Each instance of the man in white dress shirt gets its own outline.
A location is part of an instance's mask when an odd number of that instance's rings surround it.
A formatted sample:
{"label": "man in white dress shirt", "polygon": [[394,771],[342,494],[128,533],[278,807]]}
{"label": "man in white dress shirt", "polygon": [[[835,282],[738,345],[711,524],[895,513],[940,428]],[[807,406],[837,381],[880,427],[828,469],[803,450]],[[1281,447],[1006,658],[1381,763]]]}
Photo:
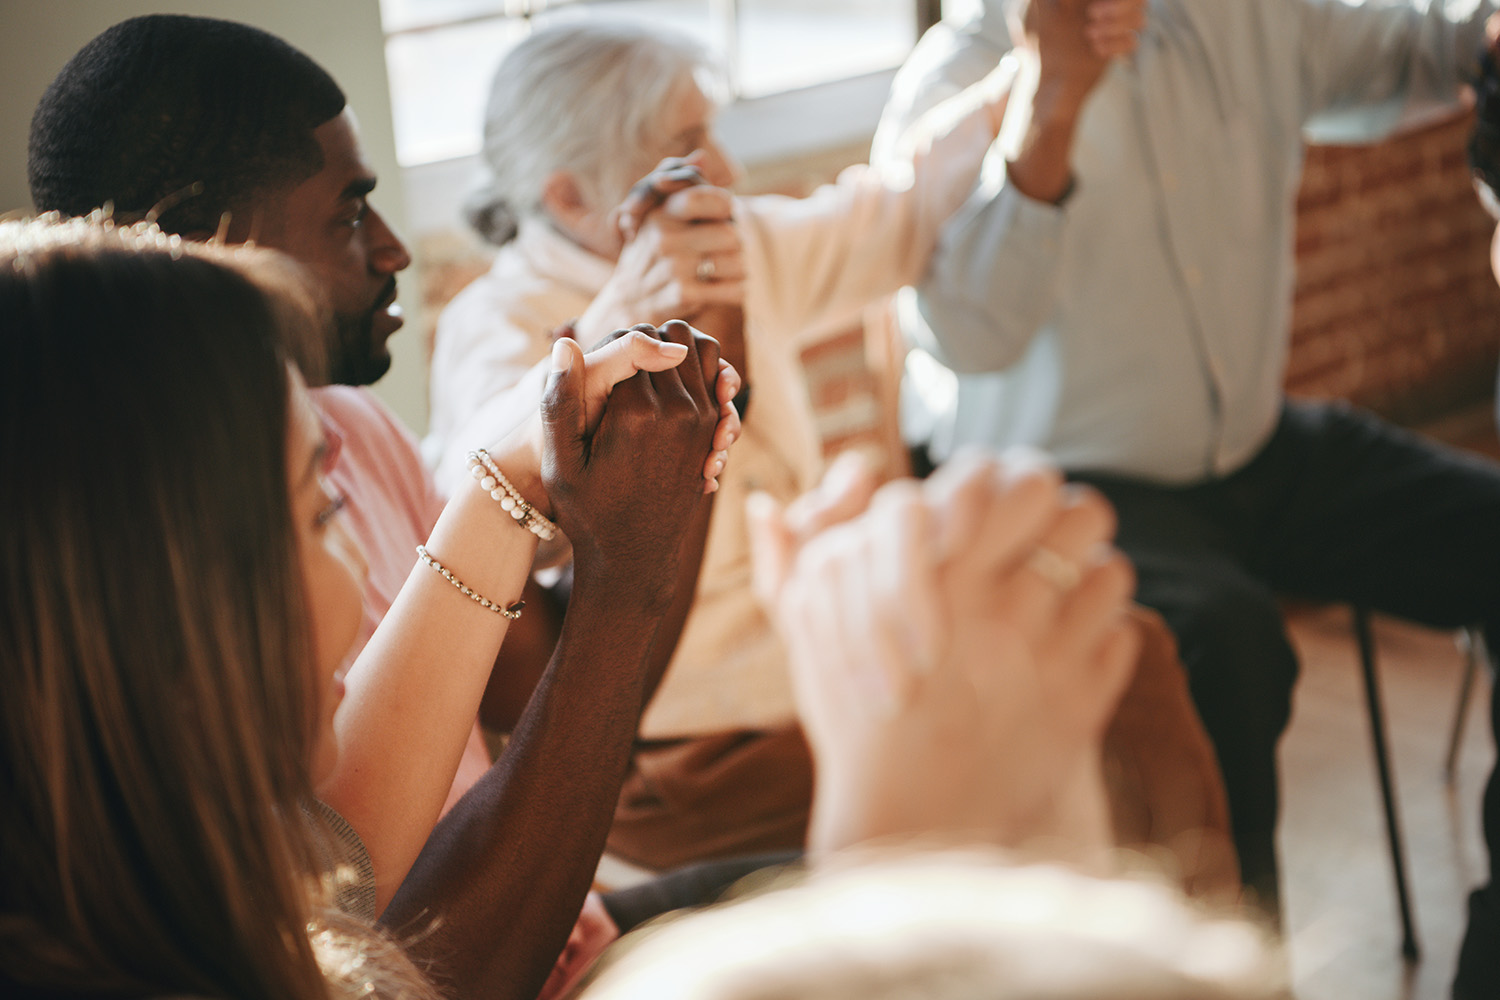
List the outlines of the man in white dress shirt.
{"label": "man in white dress shirt", "polygon": [[[1425,105],[1451,104],[1475,66],[1494,3],[1294,0],[1151,0],[1135,55],[1108,63],[1089,52],[1088,34],[1124,7],[1122,0],[993,0],[967,24],[940,36],[897,85],[885,141],[925,93],[963,82],[963,67],[1013,53],[1017,73],[1004,126],[977,190],[948,226],[918,296],[914,339],[960,375],[956,399],[935,439],[939,457],[959,443],[1034,444],[1052,452],[1074,477],[1102,489],[1121,514],[1120,545],[1139,566],[1139,601],[1160,610],[1178,635],[1196,701],[1220,753],[1246,880],[1275,906],[1276,742],[1286,725],[1297,666],[1276,599],[1281,593],[1348,601],[1441,627],[1478,623],[1500,638],[1500,469],[1447,451],[1341,405],[1288,402],[1282,393],[1294,267],[1295,200],[1306,140],[1377,140]],[[1493,995],[1500,912],[1492,885],[1475,893],[1455,997]],[[1500,834],[1500,794],[1492,781],[1486,811],[1490,843]]]}

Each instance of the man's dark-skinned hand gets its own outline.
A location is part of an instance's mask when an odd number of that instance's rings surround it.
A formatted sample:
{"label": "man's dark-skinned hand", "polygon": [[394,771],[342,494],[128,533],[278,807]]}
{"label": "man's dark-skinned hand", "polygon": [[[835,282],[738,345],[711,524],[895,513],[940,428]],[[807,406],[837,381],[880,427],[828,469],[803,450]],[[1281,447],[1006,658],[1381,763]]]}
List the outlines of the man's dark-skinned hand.
{"label": "man's dark-skinned hand", "polygon": [[662,339],[689,346],[689,357],[678,367],[655,373],[640,372],[615,387],[598,428],[588,432],[581,388],[582,357],[563,341],[553,362],[565,361],[568,367],[552,375],[542,409],[547,443],[542,477],[560,526],[574,544],[575,589],[593,573],[626,573],[634,579],[629,594],[617,595],[627,607],[634,603],[659,614],[671,601],[683,526],[702,502],[702,456],[708,452],[720,414],[715,392],[719,358],[717,343],[680,321],[671,321],[658,331]]}
{"label": "man's dark-skinned hand", "polygon": [[708,183],[701,171],[702,152],[696,151],[687,157],[669,157],[662,160],[644,177],[633,184],[623,201],[611,213],[613,225],[627,243],[634,238],[648,215],[663,204],[670,195],[687,188]]}

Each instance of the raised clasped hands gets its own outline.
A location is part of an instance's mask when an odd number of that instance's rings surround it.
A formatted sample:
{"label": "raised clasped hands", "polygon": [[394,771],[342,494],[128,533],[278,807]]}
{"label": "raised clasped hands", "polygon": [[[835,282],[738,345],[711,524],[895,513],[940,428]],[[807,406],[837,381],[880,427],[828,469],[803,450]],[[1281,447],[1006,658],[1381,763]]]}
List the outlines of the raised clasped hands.
{"label": "raised clasped hands", "polygon": [[[558,524],[572,541],[577,575],[603,569],[632,580],[631,593],[653,608],[667,601],[684,524],[692,512],[717,485],[710,480],[723,468],[728,448],[739,432],[731,401],[740,386],[737,372],[720,362],[718,344],[681,321],[670,321],[658,330],[642,323],[586,356],[572,339],[563,339],[554,346],[553,369],[542,404],[543,454],[541,475]],[[637,354],[669,353],[678,360],[653,370],[643,368],[616,379]]]}
{"label": "raised clasped hands", "polygon": [[1038,53],[1041,63],[1043,89],[1054,88],[1063,95],[1081,101],[1094,87],[1111,59],[1134,52],[1139,43],[1139,34],[1146,25],[1148,0],[1013,0],[1008,12],[1012,32],[1017,42]]}
{"label": "raised clasped hands", "polygon": [[869,475],[838,463],[821,487],[781,511],[770,498],[758,497],[751,512],[757,590],[787,644],[798,705],[816,759],[818,778],[809,846],[815,853],[893,836],[1021,847],[1046,838],[1049,853],[1091,858],[1110,843],[1099,758],[1104,731],[1130,676],[1137,640],[1124,614],[1134,581],[1130,566],[1110,545],[1114,514],[1097,494],[1065,486],[1054,468],[1033,455],[1008,454],[1006,458],[957,458],[924,484],[901,480],[874,492]]}
{"label": "raised clasped hands", "polygon": [[740,306],[744,293],[744,266],[730,191],[707,184],[698,169],[696,156],[668,159],[637,184],[611,215],[623,242],[612,276],[575,326],[586,342],[615,328],[637,322],[661,323],[673,318],[691,320],[708,306]]}

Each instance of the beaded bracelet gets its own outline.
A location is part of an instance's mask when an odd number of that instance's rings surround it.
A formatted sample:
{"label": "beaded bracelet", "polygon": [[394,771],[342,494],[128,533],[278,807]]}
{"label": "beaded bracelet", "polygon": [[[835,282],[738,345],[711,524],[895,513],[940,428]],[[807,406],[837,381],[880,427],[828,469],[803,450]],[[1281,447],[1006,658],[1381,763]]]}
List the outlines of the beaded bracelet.
{"label": "beaded bracelet", "polygon": [[507,607],[501,606],[480,595],[459,580],[427,551],[424,545],[417,545],[416,550],[420,560],[430,567],[465,595],[485,609],[501,615],[513,621],[519,618],[526,602],[519,600]]}
{"label": "beaded bracelet", "polygon": [[549,541],[555,537],[558,530],[557,526],[529,504],[503,473],[484,448],[468,452],[469,470],[481,487],[491,495],[511,517],[542,540]]}

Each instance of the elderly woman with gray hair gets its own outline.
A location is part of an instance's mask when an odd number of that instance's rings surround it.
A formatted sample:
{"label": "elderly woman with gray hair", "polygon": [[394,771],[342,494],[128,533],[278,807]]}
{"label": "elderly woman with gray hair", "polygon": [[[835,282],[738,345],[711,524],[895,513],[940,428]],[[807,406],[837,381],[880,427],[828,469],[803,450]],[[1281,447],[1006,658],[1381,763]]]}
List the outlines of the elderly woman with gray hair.
{"label": "elderly woman with gray hair", "polygon": [[[944,220],[961,205],[999,128],[1005,87],[1001,76],[988,78],[940,108],[926,137],[896,172],[854,167],[807,198],[735,197],[727,192],[737,169],[713,133],[712,66],[697,44],[650,26],[589,22],[539,29],[505,57],[496,74],[487,112],[485,158],[492,177],[472,216],[481,233],[502,246],[491,269],[456,297],[439,319],[432,365],[430,459],[438,463],[440,481],[455,482],[474,426],[497,430],[536,410],[553,335],[569,324],[585,345],[614,328],[672,317],[691,319],[718,336],[755,393],[732,464],[724,473],[694,603],[669,669],[642,721],[641,741],[609,844],[616,855],[657,869],[697,858],[802,845],[810,796],[810,762],[797,726],[784,650],[752,596],[744,499],[752,487],[787,501],[818,483],[824,459],[799,362],[802,349],[859,323],[863,309],[920,277]],[[687,157],[706,183],[677,190],[626,236],[612,213],[632,184],[665,157]],[[732,322],[717,330],[703,315],[715,306],[743,307],[743,340]]]}

